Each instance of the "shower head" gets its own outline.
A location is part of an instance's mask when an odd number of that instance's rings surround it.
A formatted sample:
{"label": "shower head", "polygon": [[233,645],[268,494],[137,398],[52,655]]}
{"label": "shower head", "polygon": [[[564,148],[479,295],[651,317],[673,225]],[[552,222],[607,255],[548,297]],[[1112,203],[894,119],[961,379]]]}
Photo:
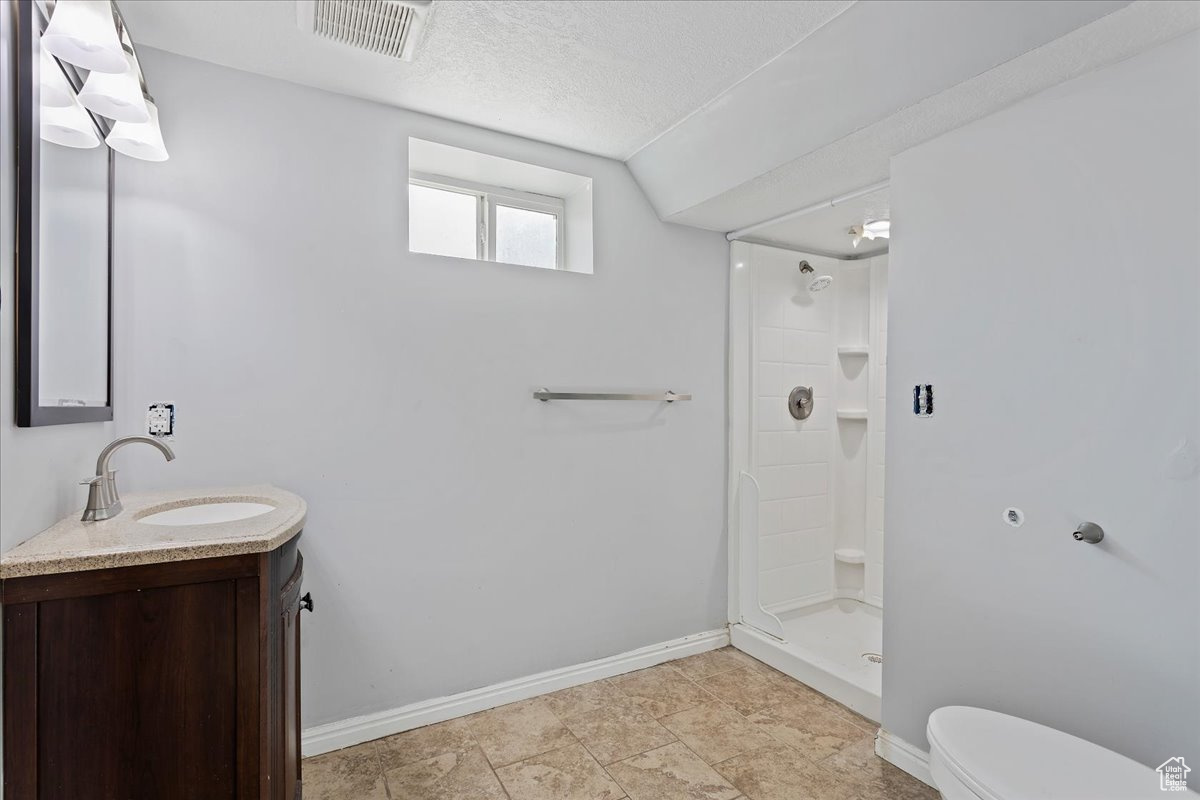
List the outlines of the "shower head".
{"label": "shower head", "polygon": [[799,268],[802,275],[806,277],[812,276],[807,285],[807,288],[810,293],[815,293],[823,290],[829,287],[833,281],[833,277],[829,275],[814,275],[815,270],[806,260],[802,260],[799,264]]}
{"label": "shower head", "polygon": [[832,284],[833,280],[832,276],[826,275],[822,275],[815,278],[809,283],[808,288],[810,292],[815,293],[827,288]]}

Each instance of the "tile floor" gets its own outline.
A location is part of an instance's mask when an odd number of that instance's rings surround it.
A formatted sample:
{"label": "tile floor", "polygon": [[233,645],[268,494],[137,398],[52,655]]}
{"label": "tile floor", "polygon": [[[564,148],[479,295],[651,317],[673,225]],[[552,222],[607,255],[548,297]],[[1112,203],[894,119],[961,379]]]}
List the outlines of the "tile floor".
{"label": "tile floor", "polygon": [[723,648],[609,679],[583,685],[304,760],[304,800],[725,800],[937,800],[935,791],[873,755],[874,723],[733,648]]}

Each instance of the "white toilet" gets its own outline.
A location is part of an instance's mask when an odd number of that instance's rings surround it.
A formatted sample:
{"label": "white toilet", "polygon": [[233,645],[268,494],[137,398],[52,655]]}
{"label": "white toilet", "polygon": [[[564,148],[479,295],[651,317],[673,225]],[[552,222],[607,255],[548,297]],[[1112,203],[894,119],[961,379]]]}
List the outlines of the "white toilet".
{"label": "white toilet", "polygon": [[1164,797],[1156,771],[1112,751],[1066,733],[1013,716],[974,707],[950,706],[937,709],[929,717],[927,732],[930,745],[930,768],[935,785],[945,800],[1134,800]]}

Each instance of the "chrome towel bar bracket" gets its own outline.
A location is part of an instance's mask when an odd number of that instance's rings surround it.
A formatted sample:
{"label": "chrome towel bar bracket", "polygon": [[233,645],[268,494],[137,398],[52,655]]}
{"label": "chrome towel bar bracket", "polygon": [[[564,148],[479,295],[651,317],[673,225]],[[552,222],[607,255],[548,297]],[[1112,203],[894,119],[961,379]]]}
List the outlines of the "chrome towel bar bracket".
{"label": "chrome towel bar bracket", "polygon": [[668,402],[692,400],[692,394],[681,394],[668,390],[664,392],[639,394],[631,393],[579,392],[562,392],[552,391],[544,387],[533,392],[533,397],[539,401],[560,400],[599,400]]}

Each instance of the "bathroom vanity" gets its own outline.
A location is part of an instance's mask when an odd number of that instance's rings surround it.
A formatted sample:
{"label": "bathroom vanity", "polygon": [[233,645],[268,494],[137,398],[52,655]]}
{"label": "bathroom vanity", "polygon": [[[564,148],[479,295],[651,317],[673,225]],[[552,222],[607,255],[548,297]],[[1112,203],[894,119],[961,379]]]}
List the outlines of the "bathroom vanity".
{"label": "bathroom vanity", "polygon": [[163,492],[129,496],[119,517],[99,522],[63,521],[0,557],[0,597],[3,601],[4,800],[176,800],[298,800],[301,796],[300,755],[300,609],[312,600],[301,595],[303,560],[298,544],[307,509],[299,497],[269,485],[199,493]]}

